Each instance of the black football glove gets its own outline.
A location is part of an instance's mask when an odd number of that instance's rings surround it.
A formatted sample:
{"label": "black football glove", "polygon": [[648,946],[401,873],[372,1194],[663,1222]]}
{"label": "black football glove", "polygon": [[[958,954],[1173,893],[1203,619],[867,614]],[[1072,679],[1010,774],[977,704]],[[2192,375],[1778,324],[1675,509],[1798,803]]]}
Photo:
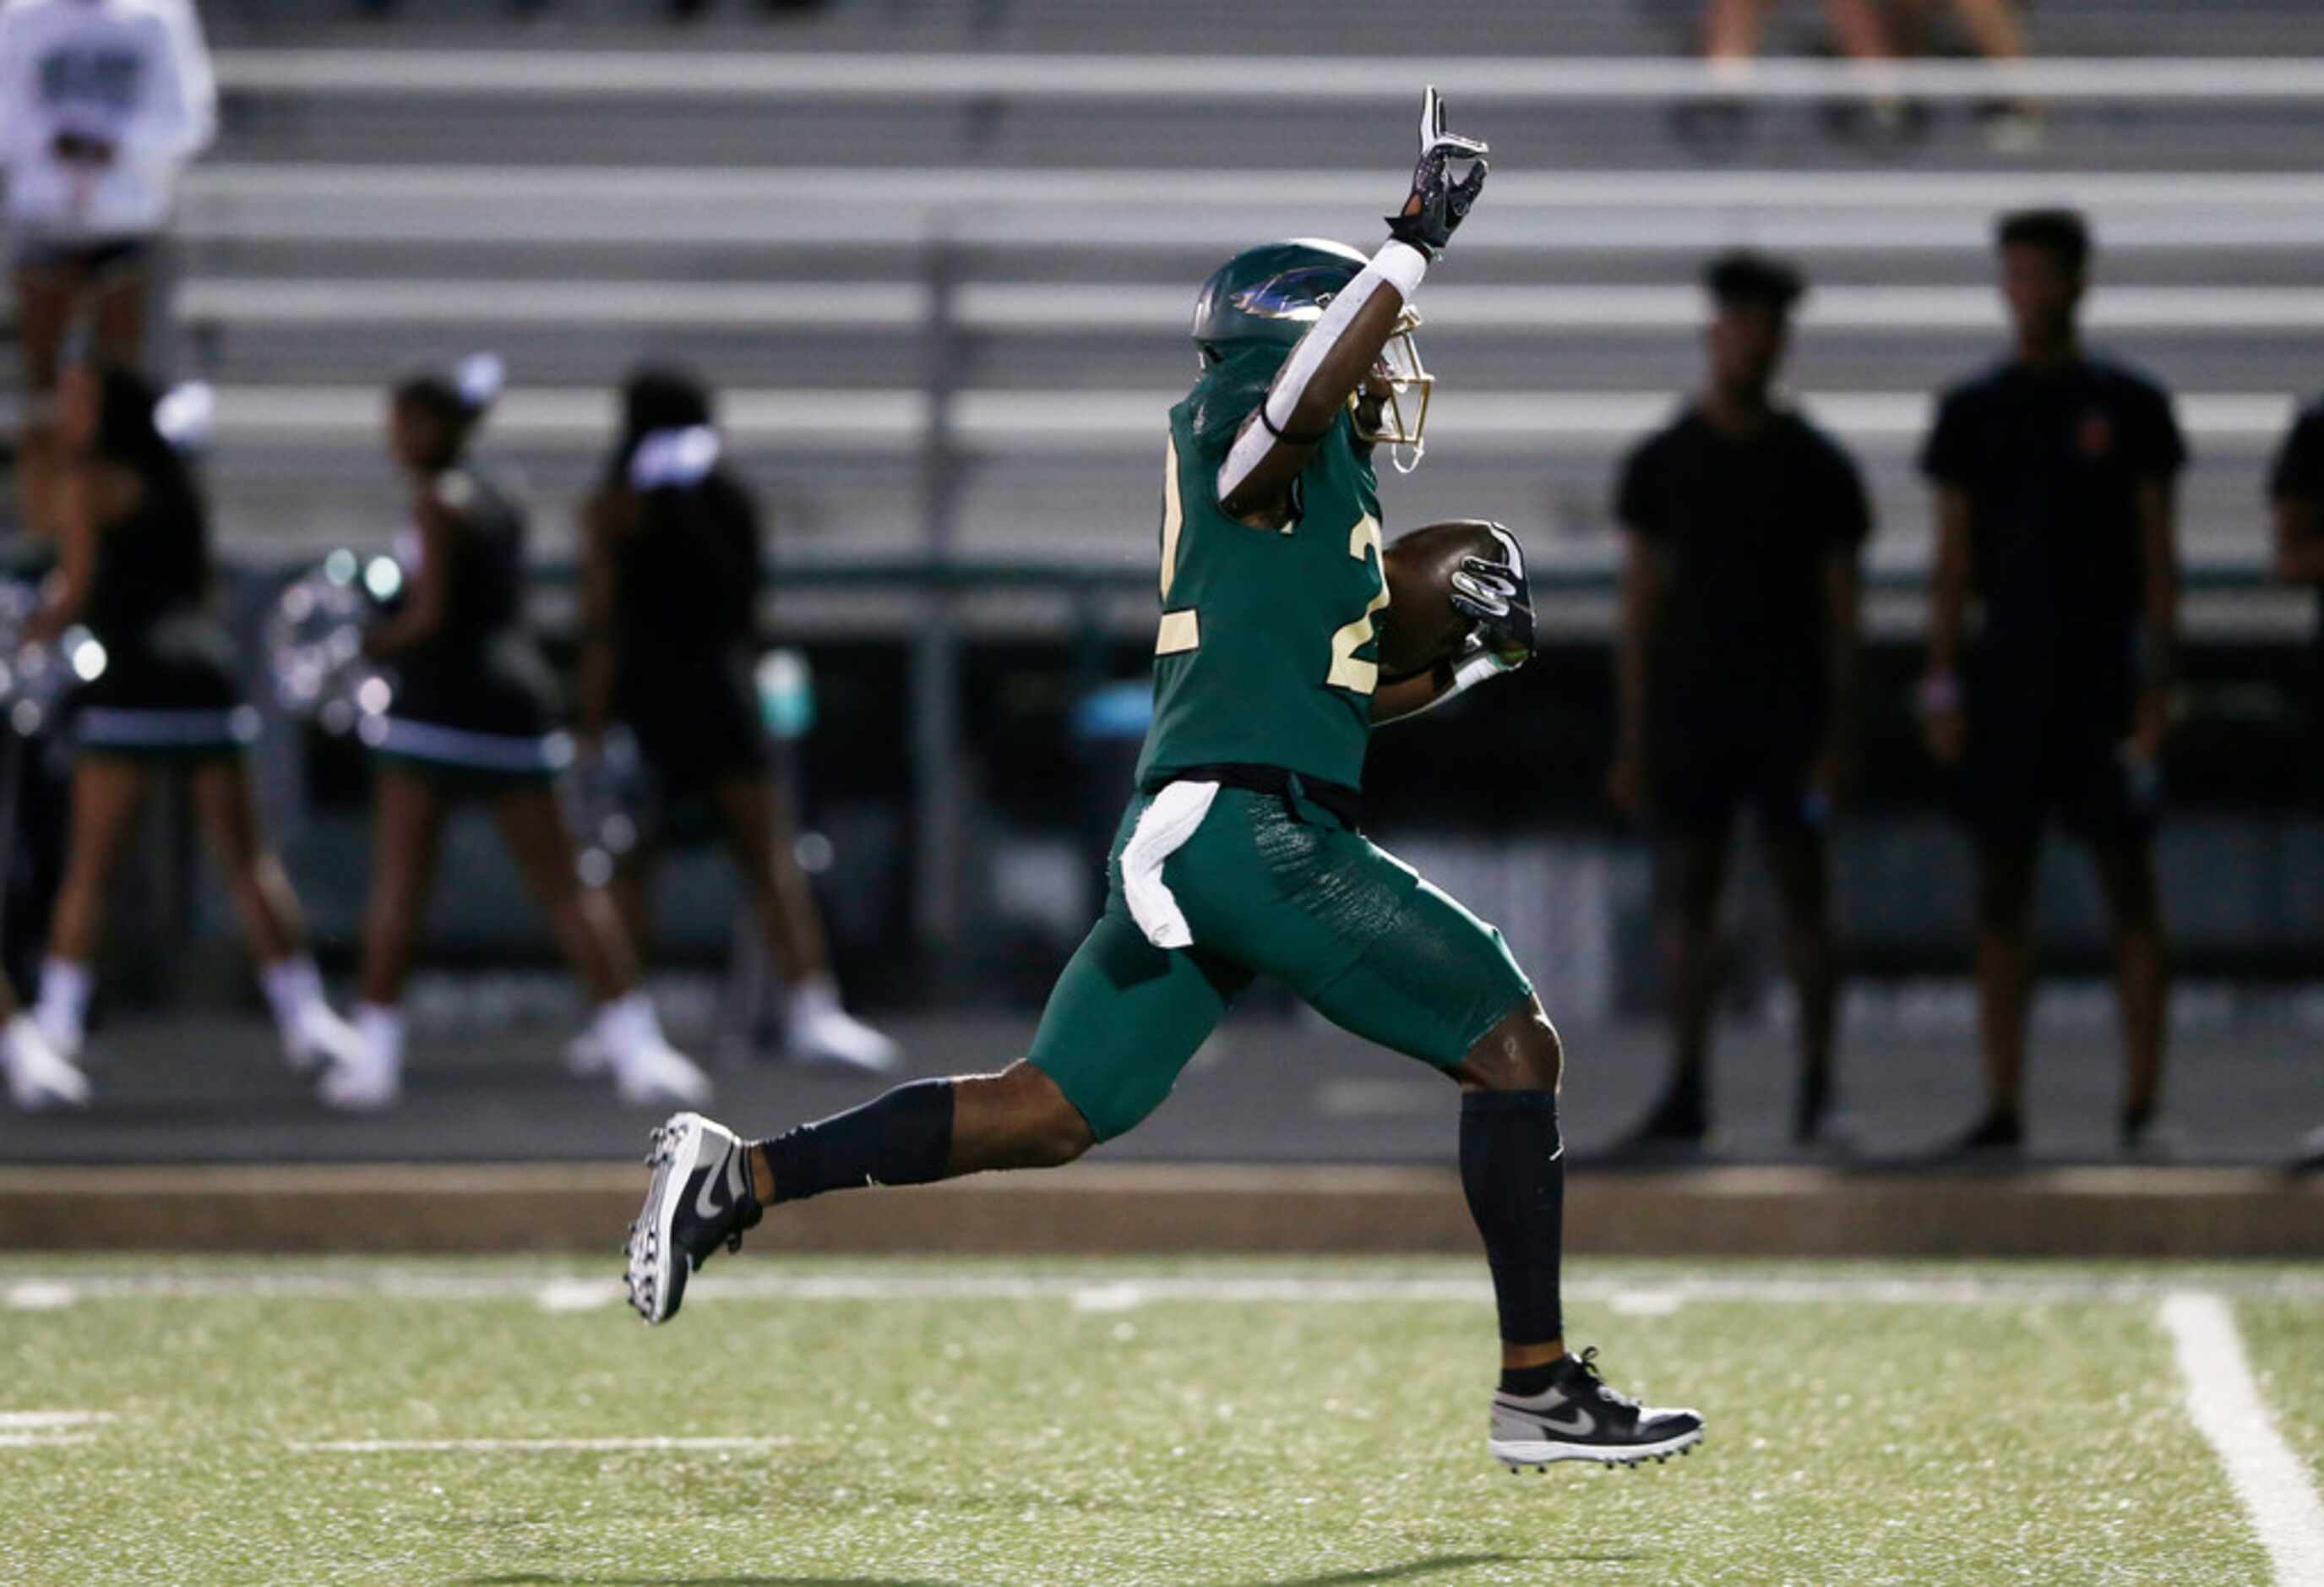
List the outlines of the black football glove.
{"label": "black football glove", "polygon": [[[1445,106],[1432,86],[1425,91],[1419,133],[1420,153],[1404,212],[1387,217],[1391,237],[1422,251],[1432,261],[1440,257],[1452,232],[1458,228],[1480,194],[1489,168],[1482,157],[1489,150],[1486,142],[1445,132]],[[1456,183],[1450,178],[1449,166],[1453,160],[1470,162],[1468,176]]]}
{"label": "black football glove", "polygon": [[1505,558],[1497,560],[1479,556],[1465,557],[1450,579],[1449,601],[1454,609],[1473,620],[1472,636],[1506,669],[1515,670],[1531,658],[1535,650],[1535,621],[1522,554],[1513,536],[1497,527],[1495,532],[1504,547]]}

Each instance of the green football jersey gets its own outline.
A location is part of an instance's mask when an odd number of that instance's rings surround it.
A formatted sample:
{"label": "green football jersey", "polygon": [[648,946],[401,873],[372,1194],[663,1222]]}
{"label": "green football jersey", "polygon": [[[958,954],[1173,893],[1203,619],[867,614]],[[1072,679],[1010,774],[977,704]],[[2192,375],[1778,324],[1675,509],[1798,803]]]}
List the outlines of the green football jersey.
{"label": "green football jersey", "polygon": [[1352,788],[1360,786],[1377,678],[1375,617],[1389,602],[1382,569],[1376,475],[1344,410],[1299,477],[1293,522],[1282,529],[1255,528],[1230,517],[1217,501],[1216,474],[1240,422],[1256,406],[1286,351],[1278,347],[1242,355],[1212,369],[1170,415],[1160,539],[1161,617],[1156,650],[1155,711],[1136,774],[1141,786],[1173,770],[1213,762],[1259,763]]}

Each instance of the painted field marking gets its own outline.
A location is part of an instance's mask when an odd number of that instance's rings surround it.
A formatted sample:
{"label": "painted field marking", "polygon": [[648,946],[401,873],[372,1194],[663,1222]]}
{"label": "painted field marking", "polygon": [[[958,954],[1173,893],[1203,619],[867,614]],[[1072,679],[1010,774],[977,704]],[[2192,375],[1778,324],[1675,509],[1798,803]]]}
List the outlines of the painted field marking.
{"label": "painted field marking", "polygon": [[613,1282],[578,1278],[560,1278],[541,1286],[534,1296],[535,1303],[544,1311],[561,1314],[593,1310],[608,1304],[619,1296],[619,1286]]}
{"label": "painted field marking", "polygon": [[2160,1320],[2172,1339],[2191,1420],[2215,1450],[2282,1583],[2324,1582],[2324,1508],[2303,1464],[2284,1442],[2262,1399],[2230,1308],[2218,1294],[2181,1290],[2163,1298]]}
{"label": "painted field marking", "polygon": [[790,1438],[765,1436],[677,1437],[643,1436],[586,1438],[288,1441],[286,1448],[306,1453],[658,1452],[758,1450],[788,1446]]}
{"label": "painted field marking", "polygon": [[55,1309],[72,1306],[78,1296],[72,1286],[64,1282],[34,1279],[13,1283],[5,1292],[5,1304],[9,1309],[32,1311]]}
{"label": "painted field marking", "polygon": [[79,1430],[114,1420],[110,1413],[84,1410],[32,1410],[28,1411],[0,1412],[0,1448],[49,1447],[92,1443],[94,1435]]}
{"label": "painted field marking", "polygon": [[111,1413],[83,1410],[37,1410],[28,1411],[0,1412],[0,1431],[15,1431],[88,1426],[114,1420]]}

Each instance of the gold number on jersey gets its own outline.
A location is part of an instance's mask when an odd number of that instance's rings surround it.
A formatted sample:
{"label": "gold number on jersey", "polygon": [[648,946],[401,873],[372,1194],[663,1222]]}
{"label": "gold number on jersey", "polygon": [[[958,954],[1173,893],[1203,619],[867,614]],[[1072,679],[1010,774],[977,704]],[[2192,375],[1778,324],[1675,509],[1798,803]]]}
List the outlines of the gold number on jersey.
{"label": "gold number on jersey", "polygon": [[[1159,581],[1161,597],[1166,604],[1175,579],[1176,559],[1183,527],[1183,512],[1174,435],[1167,441],[1162,519]],[[1176,654],[1198,649],[1200,641],[1197,613],[1192,609],[1162,613],[1156,647],[1156,655]]]}
{"label": "gold number on jersey", "polygon": [[1183,513],[1175,438],[1174,434],[1167,438],[1164,488],[1159,578],[1161,597],[1167,602],[1175,577],[1177,551],[1183,526]]}
{"label": "gold number on jersey", "polygon": [[1374,638],[1376,614],[1390,604],[1380,553],[1380,528],[1377,520],[1368,512],[1351,528],[1349,545],[1350,556],[1361,561],[1369,554],[1383,574],[1381,586],[1358,618],[1335,631],[1332,637],[1332,661],[1325,684],[1369,696],[1374,692],[1379,678],[1377,663],[1358,659],[1354,652]]}

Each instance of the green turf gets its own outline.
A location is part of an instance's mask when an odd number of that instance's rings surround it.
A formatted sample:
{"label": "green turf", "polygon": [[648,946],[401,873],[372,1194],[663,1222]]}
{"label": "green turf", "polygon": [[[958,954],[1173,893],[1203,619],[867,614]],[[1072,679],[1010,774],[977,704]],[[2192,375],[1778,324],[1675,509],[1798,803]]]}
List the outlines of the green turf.
{"label": "green turf", "polygon": [[[527,1298],[82,1296],[62,1310],[0,1310],[0,1410],[99,1409],[115,1416],[82,1445],[0,1449],[0,1580],[12,1582],[855,1583],[1886,1582],[2260,1582],[2267,1568],[2212,1458],[2177,1413],[2179,1387],[2151,1296],[2044,1292],[1995,1301],[1880,1303],[1856,1298],[1691,1299],[1665,1315],[1637,1315],[1603,1297],[1609,1278],[1649,1291],[1688,1278],[1831,1273],[1832,1269],[1594,1266],[1599,1297],[1572,1306],[1574,1337],[1601,1343],[1617,1382],[1710,1414],[1711,1442],[1688,1460],[1611,1474],[1568,1467],[1512,1479],[1483,1455],[1482,1397],[1491,1362],[1490,1307],[1477,1301],[1288,1303],[1167,1298],[1117,1310],[1078,1309],[1070,1299],[699,1300],[671,1327],[648,1333],[615,1307],[554,1315]],[[2312,1283],[2299,1299],[2246,1303],[2240,1311],[2278,1404],[2324,1407],[2324,1303]],[[741,1452],[302,1453],[291,1441],[630,1436],[773,1435],[779,1446]],[[19,1260],[0,1264],[0,1287],[35,1275],[318,1273],[360,1282],[387,1270],[379,1265]],[[787,1272],[1122,1278],[1157,1264],[781,1264],[761,1258],[726,1269],[761,1281]],[[1169,1263],[1171,1276],[1476,1277],[1467,1263]],[[436,1276],[554,1278],[567,1264],[396,1263]]]}

